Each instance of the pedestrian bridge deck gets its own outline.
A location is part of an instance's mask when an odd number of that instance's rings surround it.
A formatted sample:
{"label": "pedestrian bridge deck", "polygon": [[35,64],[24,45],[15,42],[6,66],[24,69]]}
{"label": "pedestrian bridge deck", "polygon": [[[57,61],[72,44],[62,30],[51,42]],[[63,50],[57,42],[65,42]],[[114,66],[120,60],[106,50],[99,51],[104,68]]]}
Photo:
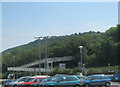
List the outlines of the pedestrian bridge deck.
{"label": "pedestrian bridge deck", "polygon": [[[39,70],[39,68],[30,68],[28,67],[34,66],[39,64],[39,59],[38,61],[37,59],[36,61],[30,63],[17,67],[8,67],[7,70],[10,71],[33,71],[38,72]],[[48,58],[43,59],[40,61],[41,63],[41,64],[46,62],[47,60],[47,63],[60,62],[65,61],[69,61],[74,59],[74,57],[70,56],[65,56],[67,57],[62,57]],[[45,70],[45,68],[41,68],[41,72],[44,72]],[[48,71],[48,72],[52,70],[52,68],[46,70]]]}

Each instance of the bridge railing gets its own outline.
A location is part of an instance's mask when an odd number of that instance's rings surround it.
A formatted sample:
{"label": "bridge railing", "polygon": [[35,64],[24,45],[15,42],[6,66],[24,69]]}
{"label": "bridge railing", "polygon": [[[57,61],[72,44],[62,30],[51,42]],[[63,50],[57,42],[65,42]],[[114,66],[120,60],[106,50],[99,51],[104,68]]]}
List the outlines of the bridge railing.
{"label": "bridge railing", "polygon": [[[66,57],[60,57],[50,58],[46,58],[48,63],[55,62],[64,61],[68,61],[73,59],[73,57],[72,56],[68,56]],[[36,60],[36,61],[29,63],[18,67],[28,67],[33,66],[39,64],[39,60]],[[43,59],[42,58],[41,63],[44,63],[45,61],[45,59]]]}
{"label": "bridge railing", "polygon": [[[30,71],[35,72],[39,72],[39,68],[30,68],[18,67],[8,67],[7,70],[10,71]],[[41,68],[41,71],[44,72],[45,72],[45,68]],[[47,69],[48,72],[52,70],[53,69]]]}
{"label": "bridge railing", "polygon": [[[32,71],[35,72],[33,71],[38,72],[39,70],[39,68],[27,68],[33,66],[34,66],[38,64],[39,64],[39,60],[32,62],[18,67],[9,67],[7,68],[9,72],[10,71]],[[50,58],[43,59],[42,58],[41,63],[44,63],[46,59],[47,59],[47,63],[50,63],[64,61],[69,61],[74,59],[74,57],[70,56],[66,56],[68,57],[60,57]],[[41,68],[41,72],[47,71],[45,69],[45,68]],[[48,72],[52,70],[51,68],[53,67],[49,68],[47,68],[47,70]]]}

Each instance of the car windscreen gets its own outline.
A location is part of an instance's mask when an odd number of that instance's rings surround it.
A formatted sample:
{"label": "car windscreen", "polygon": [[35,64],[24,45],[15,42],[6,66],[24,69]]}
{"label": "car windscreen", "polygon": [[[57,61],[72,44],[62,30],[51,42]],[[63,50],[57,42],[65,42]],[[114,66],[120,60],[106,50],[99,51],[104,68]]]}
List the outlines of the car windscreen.
{"label": "car windscreen", "polygon": [[23,78],[18,81],[20,82],[25,81],[27,78]]}
{"label": "car windscreen", "polygon": [[45,82],[53,80],[52,79],[52,77],[50,77],[45,79],[44,79],[40,82]]}
{"label": "car windscreen", "polygon": [[24,81],[25,82],[30,82],[35,81],[35,78],[29,78]]}
{"label": "car windscreen", "polygon": [[90,76],[88,76],[83,79],[85,80],[91,80],[92,77]]}
{"label": "car windscreen", "polygon": [[84,80],[86,78],[82,76],[77,76],[79,79]]}
{"label": "car windscreen", "polygon": [[15,80],[15,81],[19,81],[19,82],[24,80],[28,78],[22,77],[20,78]]}
{"label": "car windscreen", "polygon": [[62,78],[57,76],[55,77],[54,77],[50,80],[53,81],[61,81]]}
{"label": "car windscreen", "polygon": [[40,82],[46,78],[39,78],[35,80],[38,82]]}
{"label": "car windscreen", "polygon": [[110,79],[110,77],[106,75],[105,76],[101,76],[100,79]]}
{"label": "car windscreen", "polygon": [[85,80],[98,79],[108,79],[109,77],[105,75],[97,75],[93,76],[89,76],[85,78]]}
{"label": "car windscreen", "polygon": [[78,78],[74,76],[54,76],[56,77],[52,77],[51,80],[52,81],[73,81],[78,80]]}
{"label": "car windscreen", "polygon": [[68,76],[64,79],[62,80],[67,81],[74,81],[80,79],[75,76]]}

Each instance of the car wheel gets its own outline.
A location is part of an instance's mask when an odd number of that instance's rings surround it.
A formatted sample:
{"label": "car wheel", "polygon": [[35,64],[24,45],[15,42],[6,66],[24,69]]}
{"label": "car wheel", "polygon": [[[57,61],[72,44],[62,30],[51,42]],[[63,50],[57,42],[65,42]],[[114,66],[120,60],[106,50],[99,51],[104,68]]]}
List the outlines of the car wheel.
{"label": "car wheel", "polygon": [[80,85],[75,85],[75,87],[80,87]]}
{"label": "car wheel", "polygon": [[17,87],[16,83],[13,87]]}
{"label": "car wheel", "polygon": [[106,83],[105,87],[110,87],[110,83]]}
{"label": "car wheel", "polygon": [[[41,87],[38,85],[36,85],[36,87]],[[33,85],[33,87],[34,87],[34,86]]]}
{"label": "car wheel", "polygon": [[85,87],[90,87],[90,85],[89,84],[85,84]]}

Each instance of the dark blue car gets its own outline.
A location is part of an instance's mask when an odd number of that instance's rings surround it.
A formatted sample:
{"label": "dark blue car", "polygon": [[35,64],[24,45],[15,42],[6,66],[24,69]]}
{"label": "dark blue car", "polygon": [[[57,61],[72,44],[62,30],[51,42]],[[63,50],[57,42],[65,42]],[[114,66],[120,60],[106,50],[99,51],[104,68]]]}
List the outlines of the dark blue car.
{"label": "dark blue car", "polygon": [[87,77],[86,78],[83,82],[84,86],[85,87],[92,87],[96,86],[103,87],[101,86],[110,87],[111,80],[107,75],[103,75],[99,74],[101,75],[91,75]]}

